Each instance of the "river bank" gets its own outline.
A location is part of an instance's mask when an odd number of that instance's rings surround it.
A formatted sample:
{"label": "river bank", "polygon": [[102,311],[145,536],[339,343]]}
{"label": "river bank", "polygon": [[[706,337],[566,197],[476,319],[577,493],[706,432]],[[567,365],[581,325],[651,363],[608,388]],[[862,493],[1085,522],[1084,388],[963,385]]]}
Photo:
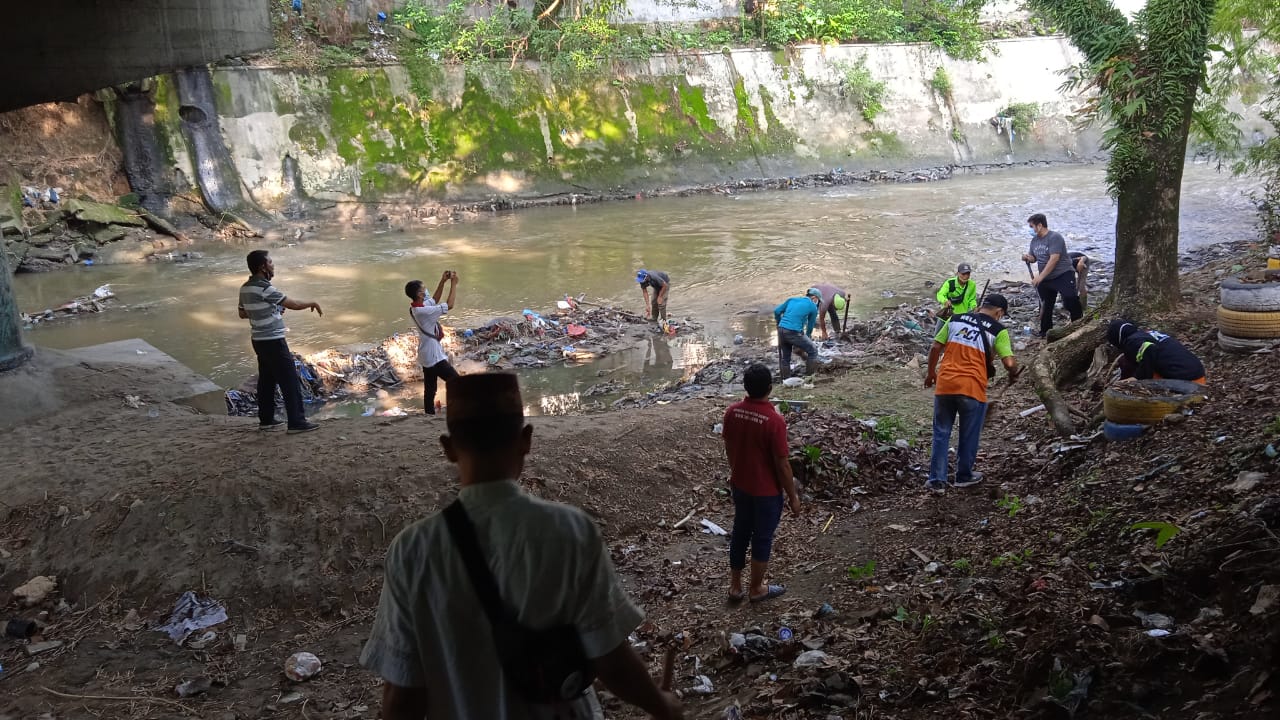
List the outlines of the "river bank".
{"label": "river bank", "polygon": [[[931,399],[916,369],[898,359],[831,374],[812,389],[779,389],[779,396],[813,402],[788,410],[792,449],[804,470],[804,515],[781,526],[773,568],[790,592],[775,603],[725,608],[724,539],[675,525],[688,514],[730,526],[721,443],[713,431],[729,398],[704,399],[594,415],[538,418],[524,486],[538,495],[580,505],[596,516],[627,586],[649,616],[635,640],[656,673],[668,634],[685,633],[675,678],[693,717],[721,719],[735,703],[744,717],[815,718],[870,712],[914,720],[966,712],[992,717],[1130,716],[1265,718],[1275,713],[1274,646],[1280,615],[1266,588],[1280,583],[1274,559],[1279,522],[1275,464],[1263,447],[1277,441],[1276,354],[1227,355],[1213,343],[1214,283],[1235,266],[1260,263],[1262,250],[1247,247],[1185,274],[1186,304],[1155,323],[1178,333],[1209,367],[1211,399],[1193,414],[1124,445],[1058,438],[1040,415],[1018,413],[1040,402],[1023,381],[1010,388],[989,421],[978,463],[988,475],[980,488],[934,496],[920,491]],[[31,656],[20,641],[1,648],[3,705],[20,715],[128,712],[132,716],[376,718],[378,683],[355,665],[377,599],[383,549],[401,526],[448,503],[453,475],[434,444],[442,421],[421,417],[328,419],[318,433],[290,437],[257,433],[252,419],[203,416],[160,402],[156,418],[124,403],[129,394],[148,404],[146,376],[74,366],[60,380],[85,400],[64,413],[13,430],[0,451],[4,480],[2,588],[13,589],[36,575],[57,576],[58,589],[31,608],[6,599],[8,614],[39,619],[42,652]],[[186,589],[224,601],[230,619],[193,646],[178,647],[155,628]],[[279,670],[285,657],[302,649],[320,655],[326,669],[308,683],[292,683]],[[1158,547],[1138,522],[1167,522],[1179,530]],[[179,681],[208,679],[206,693],[184,700],[173,693]],[[1087,405],[1097,390],[1063,388]],[[700,675],[711,681],[708,695],[690,691]],[[817,666],[797,662],[800,653],[817,648]],[[636,716],[609,698],[611,717]]]}
{"label": "river bank", "polygon": [[[77,264],[102,265],[154,262],[187,262],[200,259],[209,244],[257,242],[268,249],[314,236],[321,228],[366,226],[376,231],[404,232],[412,227],[472,221],[503,212],[661,198],[713,195],[730,196],[743,193],[843,187],[848,185],[935,182],[966,175],[978,175],[1027,168],[1044,168],[1093,164],[1102,156],[1072,160],[1040,160],[846,172],[842,168],[797,176],[759,177],[689,185],[659,185],[609,190],[582,189],[536,196],[494,195],[485,199],[456,202],[424,200],[353,201],[308,201],[288,218],[282,216],[250,226],[213,217],[201,206],[193,203],[191,213],[171,215],[169,221],[135,206],[119,206],[87,199],[37,200],[31,204],[0,208],[0,225],[6,228],[4,248],[12,272],[37,273],[66,269]],[[10,196],[6,186],[0,186],[0,196]]]}

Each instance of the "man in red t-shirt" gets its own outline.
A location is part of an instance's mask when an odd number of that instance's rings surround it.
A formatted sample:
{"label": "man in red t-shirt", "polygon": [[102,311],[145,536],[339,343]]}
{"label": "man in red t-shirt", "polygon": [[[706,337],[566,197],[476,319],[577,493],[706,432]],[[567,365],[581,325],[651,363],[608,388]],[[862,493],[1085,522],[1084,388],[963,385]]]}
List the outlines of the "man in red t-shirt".
{"label": "man in red t-shirt", "polygon": [[[784,585],[766,585],[765,580],[774,534],[780,521],[785,496],[793,515],[799,516],[800,505],[789,461],[789,446],[785,421],[768,400],[772,387],[772,373],[764,364],[754,364],[744,373],[744,384],[748,397],[728,408],[724,416],[723,435],[731,472],[731,489],[735,510],[733,530],[730,540],[730,600],[739,601],[745,597],[755,602],[781,596],[785,591]],[[748,546],[752,553],[750,587],[744,592],[742,579]]]}

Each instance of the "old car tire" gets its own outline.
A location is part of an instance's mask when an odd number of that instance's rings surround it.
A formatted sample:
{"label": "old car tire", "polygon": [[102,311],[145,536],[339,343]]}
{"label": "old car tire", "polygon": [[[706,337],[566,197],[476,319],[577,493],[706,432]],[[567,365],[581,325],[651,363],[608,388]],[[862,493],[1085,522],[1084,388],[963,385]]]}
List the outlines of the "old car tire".
{"label": "old car tire", "polygon": [[1220,288],[1220,302],[1222,307],[1232,311],[1251,312],[1280,312],[1280,281],[1260,282],[1247,282],[1238,278],[1229,278],[1222,281]]}
{"label": "old car tire", "polygon": [[1262,350],[1268,350],[1280,344],[1280,340],[1274,339],[1264,339],[1238,338],[1219,331],[1218,336],[1218,345],[1223,351],[1234,353],[1250,353]]}
{"label": "old car tire", "polygon": [[1222,307],[1218,307],[1219,329],[1223,334],[1239,338],[1280,338],[1280,312],[1247,312],[1232,310]]}
{"label": "old car tire", "polygon": [[1124,384],[1108,388],[1103,395],[1104,413],[1107,420],[1118,425],[1141,424],[1148,425],[1160,423],[1167,415],[1179,412],[1185,406],[1204,400],[1205,387],[1193,382],[1178,380],[1139,380],[1138,384],[1150,391],[1151,394],[1127,392]]}

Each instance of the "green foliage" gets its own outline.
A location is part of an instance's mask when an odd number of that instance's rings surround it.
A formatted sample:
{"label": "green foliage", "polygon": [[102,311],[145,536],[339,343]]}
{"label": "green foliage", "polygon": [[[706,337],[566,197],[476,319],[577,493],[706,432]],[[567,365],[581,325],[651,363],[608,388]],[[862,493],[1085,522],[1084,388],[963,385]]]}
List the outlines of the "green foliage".
{"label": "green foliage", "polygon": [[951,131],[950,136],[953,142],[959,143],[963,143],[965,140],[964,134],[962,132],[958,127],[953,127]]}
{"label": "green foliage", "polygon": [[952,568],[967,574],[972,574],[972,562],[967,558],[960,558],[951,563]]}
{"label": "green foliage", "polygon": [[929,42],[960,59],[982,59],[986,37],[977,19],[981,3],[976,0],[924,0],[907,5],[891,0],[784,0],[766,5],[761,15],[735,28],[654,28],[610,26],[608,22],[626,4],[624,0],[607,0],[579,6],[573,17],[553,17],[539,20],[533,12],[498,4],[486,17],[472,18],[467,10],[476,0],[454,0],[441,9],[422,0],[411,0],[393,15],[393,23],[412,32],[411,43],[422,57],[449,63],[498,58],[532,58],[553,64],[553,69],[584,71],[597,69],[611,60],[642,57],[655,53],[744,45],[757,41],[778,48],[801,42]]}
{"label": "green foliage", "polygon": [[876,419],[873,434],[874,439],[881,443],[889,443],[906,434],[907,430],[906,424],[901,417],[894,415],[888,415]]}
{"label": "green foliage", "polygon": [[1041,113],[1039,104],[1031,102],[1025,103],[1012,103],[1002,110],[999,114],[1010,119],[1013,130],[1018,134],[1026,134],[1030,132]]}
{"label": "green foliage", "polygon": [[930,81],[930,84],[933,90],[946,100],[950,102],[952,95],[952,83],[950,78],[944,67],[938,65]]}
{"label": "green foliage", "polygon": [[938,623],[937,619],[928,614],[922,616],[918,613],[910,611],[905,606],[898,606],[892,620],[899,623],[905,628],[914,629],[918,629],[921,634],[926,634],[935,627]]}
{"label": "green foliage", "polygon": [[859,111],[864,120],[870,123],[884,110],[883,102],[887,95],[888,89],[887,82],[875,80],[865,63],[865,58],[860,58],[856,63],[840,62],[834,64],[841,74],[840,86],[842,94],[850,100]]}
{"label": "green foliage", "polygon": [[1181,532],[1181,528],[1171,523],[1150,521],[1135,523],[1129,527],[1133,530],[1148,529],[1157,531],[1155,545],[1157,549],[1161,548],[1172,539]]}
{"label": "green foliage", "polygon": [[995,504],[1002,509],[1007,511],[1009,517],[1013,519],[1024,507],[1021,499],[1015,495],[1006,495],[997,500]]}
{"label": "green foliage", "polygon": [[1020,567],[1033,556],[1033,551],[1029,549],[1025,549],[1020,552],[1013,551],[1004,553],[992,559],[991,564],[993,568],[1012,567]]}
{"label": "green foliage", "polygon": [[[476,60],[534,58],[548,62],[553,70],[583,72],[595,70],[610,60],[627,55],[630,45],[618,42],[621,34],[618,28],[608,23],[609,13],[622,5],[621,1],[593,3],[579,16],[564,21],[538,20],[530,10],[499,5],[486,17],[470,18],[467,0],[452,0],[443,10],[427,5],[421,0],[411,0],[394,14],[394,22],[413,33],[414,51],[419,57],[445,63],[463,63]],[[637,47],[632,55],[640,54]]]}
{"label": "green foliage", "polygon": [[823,451],[821,447],[814,445],[808,445],[803,448],[803,452],[807,460],[811,463],[817,463],[822,459]]}
{"label": "green foliage", "polygon": [[1278,415],[1265,427],[1264,431],[1269,435],[1280,435],[1280,415]]}
{"label": "green foliage", "polygon": [[1181,148],[1186,139],[1198,89],[1204,81],[1210,21],[1216,0],[1167,0],[1150,2],[1131,21],[1111,3],[1097,0],[1029,0],[1031,9],[1060,27],[1085,57],[1064,87],[1069,90],[1089,90],[1094,93],[1081,114],[1082,123],[1101,121],[1109,126],[1102,135],[1103,147],[1111,153],[1106,182],[1113,195],[1119,196],[1124,187],[1155,172],[1158,162],[1167,162],[1170,148]]}
{"label": "green foliage", "polygon": [[924,0],[907,4],[890,0],[777,0],[766,5],[762,15],[748,25],[768,46],[777,47],[806,42],[816,42],[825,44],[859,42],[929,42],[955,57],[975,60],[983,57],[985,34],[978,22],[981,3],[974,0]]}
{"label": "green foliage", "polygon": [[860,580],[866,580],[872,578],[875,572],[876,564],[875,560],[870,560],[860,566],[856,565],[852,565],[847,568],[847,572],[849,579],[857,581]]}

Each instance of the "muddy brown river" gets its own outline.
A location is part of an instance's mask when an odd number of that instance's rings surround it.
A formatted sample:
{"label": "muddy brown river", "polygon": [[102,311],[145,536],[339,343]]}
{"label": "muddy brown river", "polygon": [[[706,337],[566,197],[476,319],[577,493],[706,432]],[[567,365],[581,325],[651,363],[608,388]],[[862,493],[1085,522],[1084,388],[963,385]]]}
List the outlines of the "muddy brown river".
{"label": "muddy brown river", "polygon": [[[326,315],[288,312],[289,344],[302,354],[351,343],[373,342],[410,327],[403,284],[417,277],[432,287],[444,269],[455,269],[462,278],[452,324],[471,327],[497,316],[517,316],[522,308],[547,309],[566,293],[641,311],[641,296],[633,278],[638,267],[668,271],[672,277],[670,313],[705,325],[703,339],[638,340],[635,347],[589,366],[521,371],[546,412],[573,406],[576,392],[597,381],[599,370],[616,370],[612,377],[644,386],[677,375],[712,356],[737,333],[758,334],[769,331],[761,316],[738,314],[742,310],[768,308],[820,280],[842,285],[854,294],[853,315],[931,294],[924,282],[947,278],[958,261],[971,262],[976,280],[1025,277],[1026,216],[1046,212],[1052,228],[1066,234],[1070,247],[1110,261],[1113,254],[1115,209],[1103,186],[1103,165],[1015,169],[940,182],[903,185],[856,185],[836,188],[661,199],[496,214],[471,222],[384,232],[338,226],[322,228],[299,243],[272,249],[279,287],[292,296],[321,303]],[[224,386],[237,385],[255,369],[246,323],[236,317],[236,291],[247,275],[242,258],[253,245],[196,247],[205,258],[187,263],[81,267],[56,273],[15,276],[18,307],[29,313],[58,305],[108,282],[124,306],[102,314],[39,325],[27,332],[28,343],[64,349],[138,336]],[[1246,194],[1255,184],[1200,164],[1187,167],[1182,204],[1181,249],[1255,236],[1253,207]]]}

